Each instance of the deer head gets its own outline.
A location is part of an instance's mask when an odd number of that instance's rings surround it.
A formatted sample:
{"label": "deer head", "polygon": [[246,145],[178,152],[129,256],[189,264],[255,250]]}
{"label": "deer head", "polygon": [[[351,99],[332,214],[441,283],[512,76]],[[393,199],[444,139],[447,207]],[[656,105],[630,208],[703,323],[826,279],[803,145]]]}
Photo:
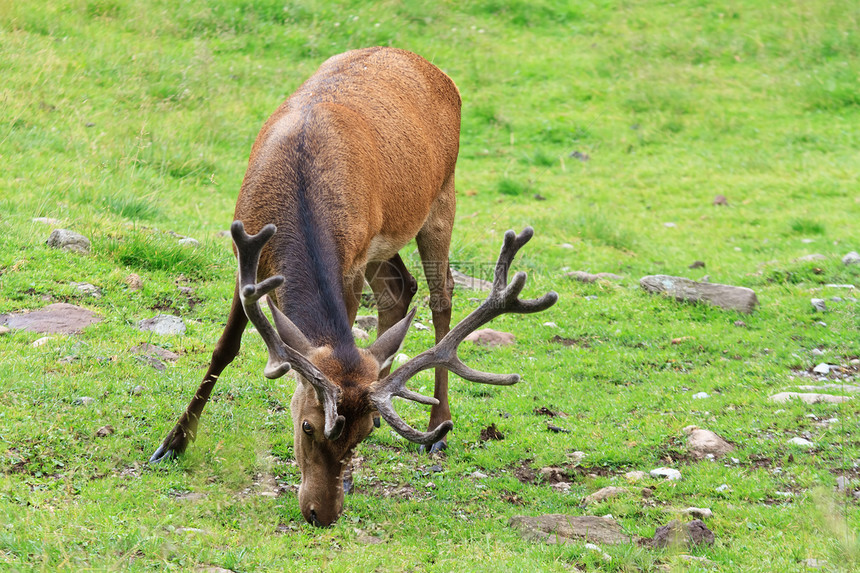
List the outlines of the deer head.
{"label": "deer head", "polygon": [[450,420],[427,432],[416,430],[401,419],[391,403],[393,395],[428,405],[438,404],[436,399],[406,389],[406,382],[418,372],[440,365],[468,380],[485,384],[510,385],[519,381],[519,374],[499,375],[475,370],[461,363],[456,349],[469,333],[503,313],[533,313],[547,309],[557,301],[558,295],[553,291],[536,300],[522,300],[517,297],[526,283],[526,274],[519,271],[508,285],[508,270],[516,253],[534,234],[530,226],[519,235],[507,230],[496,267],[492,292],[485,301],[447,334],[440,342],[380,380],[379,372],[388,365],[400,347],[415,315],[416,309],[382,335],[367,349],[358,348],[360,360],[345,366],[331,347],[313,345],[290,320],[267,297],[275,325],[271,324],[260,308],[259,299],[285,282],[281,274],[255,282],[261,249],[277,230],[274,225],[267,225],[256,235],[248,236],[241,221],[234,221],[230,230],[237,249],[239,269],[239,292],[245,312],[265,342],[270,355],[263,374],[269,378],[279,378],[292,368],[298,375],[298,384],[291,403],[294,432],[294,452],[302,474],[298,499],[305,520],[321,527],[333,523],[343,510],[343,475],[356,445],[365,439],[373,429],[372,415],[375,411],[400,435],[415,443],[429,445],[443,438],[454,425]]}

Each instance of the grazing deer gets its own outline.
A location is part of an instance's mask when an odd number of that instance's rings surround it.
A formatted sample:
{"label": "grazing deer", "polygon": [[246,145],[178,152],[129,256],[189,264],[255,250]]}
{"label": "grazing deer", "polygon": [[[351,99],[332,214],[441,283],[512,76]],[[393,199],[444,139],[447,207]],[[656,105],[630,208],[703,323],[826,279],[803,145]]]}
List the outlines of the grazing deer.
{"label": "grazing deer", "polygon": [[[438,69],[415,54],[387,47],[351,51],[330,59],[267,120],[253,146],[231,228],[239,269],[230,315],[200,387],[180,419],[151,458],[152,463],[180,455],[196,435],[199,418],[219,375],[237,354],[249,318],[269,348],[265,376],[276,379],[294,368],[298,382],[291,404],[295,455],[302,474],[298,500],[304,518],[313,525],[330,525],[343,510],[344,476],[355,447],[371,433],[377,414],[406,439],[439,450],[452,426],[448,404],[447,369],[475,383],[516,384],[519,375],[500,376],[470,369],[457,358],[457,346],[470,333],[499,314],[539,312],[557,301],[554,291],[533,302],[517,299],[527,277],[519,272],[508,286],[507,271],[517,250],[533,235],[529,227],[519,236],[508,230],[496,270],[493,290],[488,299],[452,330],[450,325],[453,282],[447,261],[455,208],[454,171],[459,145],[460,97],[454,83]],[[406,313],[417,286],[397,252],[415,237],[428,283],[436,344],[389,375],[391,361],[403,342],[416,311]],[[378,339],[367,348],[356,347],[351,330],[366,276],[378,302]],[[428,432],[416,430],[401,419],[391,405],[392,395],[432,406]],[[404,385],[415,373],[436,366],[434,399],[411,391]],[[264,294],[272,313],[273,326],[258,304]]]}

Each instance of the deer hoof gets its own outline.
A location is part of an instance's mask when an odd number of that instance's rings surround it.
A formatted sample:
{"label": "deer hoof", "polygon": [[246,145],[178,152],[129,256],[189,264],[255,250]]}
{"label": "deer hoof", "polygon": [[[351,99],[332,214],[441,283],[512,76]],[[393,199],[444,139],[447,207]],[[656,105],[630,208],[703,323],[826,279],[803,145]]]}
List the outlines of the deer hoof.
{"label": "deer hoof", "polygon": [[436,442],[431,445],[428,452],[426,445],[421,445],[419,449],[420,452],[423,453],[427,452],[431,455],[437,453],[443,452],[447,447],[447,441],[441,440]]}
{"label": "deer hoof", "polygon": [[152,455],[149,459],[148,464],[154,464],[168,460],[176,459],[178,455],[174,450],[167,447],[166,444],[162,444]]}
{"label": "deer hoof", "polygon": [[175,428],[168,435],[160,446],[152,455],[149,459],[148,463],[153,464],[178,458],[184,451],[187,446],[186,432],[179,428]]}

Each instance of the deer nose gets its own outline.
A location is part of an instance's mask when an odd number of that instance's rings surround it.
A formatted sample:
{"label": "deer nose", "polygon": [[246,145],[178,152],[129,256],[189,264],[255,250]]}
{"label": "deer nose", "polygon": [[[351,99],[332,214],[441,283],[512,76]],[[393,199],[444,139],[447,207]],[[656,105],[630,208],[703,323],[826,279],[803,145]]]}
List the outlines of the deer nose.
{"label": "deer nose", "polygon": [[315,510],[311,510],[310,513],[310,518],[309,520],[311,524],[317,527],[321,527],[323,526],[321,522],[320,522],[318,518]]}

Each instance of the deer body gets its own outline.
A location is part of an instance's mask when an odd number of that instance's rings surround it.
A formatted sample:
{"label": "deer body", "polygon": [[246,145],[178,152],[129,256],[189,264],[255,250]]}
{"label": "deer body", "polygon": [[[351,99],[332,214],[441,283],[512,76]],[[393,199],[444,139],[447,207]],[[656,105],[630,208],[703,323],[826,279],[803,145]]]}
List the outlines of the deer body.
{"label": "deer body", "polygon": [[[456,371],[462,363],[416,361],[418,369],[436,366],[435,398],[421,397],[405,389],[405,380],[388,374],[390,360],[402,343],[415,313],[406,314],[417,286],[397,252],[415,237],[428,282],[437,346],[445,341],[450,329],[452,281],[447,261],[455,210],[454,171],[459,145],[460,97],[455,85],[445,74],[415,54],[390,48],[369,48],[332,57],[266,121],[251,150],[248,168],[237,200],[232,231],[239,260],[239,274],[230,315],[200,388],[151,461],[179,455],[195,437],[200,414],[219,375],[238,353],[242,334],[250,318],[266,342],[270,355],[265,375],[274,378],[293,368],[299,380],[291,403],[296,457],[303,474],[298,497],[303,516],[314,525],[330,525],[340,513],[343,501],[343,476],[354,447],[371,432],[377,412],[406,438],[438,448],[451,426],[447,397],[447,367]],[[368,349],[356,347],[351,330],[366,277],[377,298],[379,313],[378,339]],[[389,406],[392,394],[431,404],[430,432],[419,432],[406,425]],[[266,293],[275,324],[274,328],[259,309],[259,299]],[[506,378],[480,382],[513,383]],[[457,372],[469,379],[474,371]]]}

